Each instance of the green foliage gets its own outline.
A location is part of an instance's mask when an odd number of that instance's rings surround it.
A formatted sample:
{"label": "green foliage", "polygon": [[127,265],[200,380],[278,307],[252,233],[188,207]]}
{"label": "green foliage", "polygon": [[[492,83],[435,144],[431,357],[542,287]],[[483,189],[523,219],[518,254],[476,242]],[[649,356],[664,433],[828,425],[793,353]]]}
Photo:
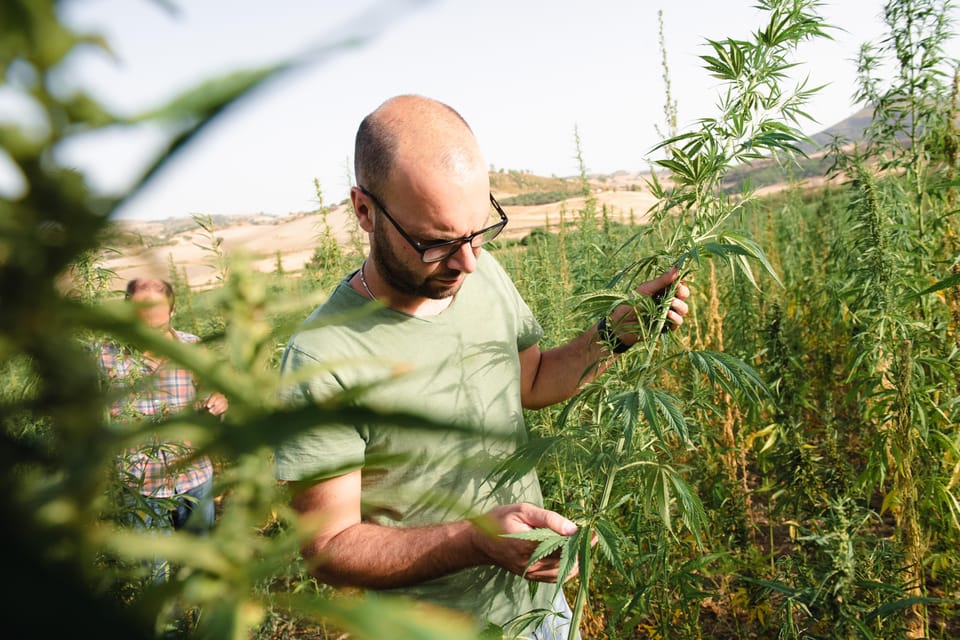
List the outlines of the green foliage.
{"label": "green foliage", "polygon": [[[582,271],[608,269],[612,258],[626,266],[602,287],[585,286],[573,328],[627,300],[656,319],[658,310],[620,291],[677,262],[695,284],[692,314],[683,328],[694,344],[705,344],[715,330],[725,339],[723,352],[683,347],[651,330],[643,351],[632,350],[568,407],[529,415],[538,437],[513,461],[517,468],[537,464],[550,503],[585,527],[615,532],[610,558],[594,555],[590,610],[602,611],[610,637],[633,637],[632,630],[669,637],[897,637],[916,632],[918,611],[927,637],[954,637],[960,583],[953,567],[958,525],[957,338],[956,255],[956,155],[905,155],[904,136],[889,140],[890,151],[834,156],[832,172],[842,169],[850,180],[840,187],[766,197],[728,195],[729,177],[762,149],[769,153],[798,147],[804,137],[786,125],[802,115],[803,84],[792,95],[772,87],[787,65],[784,33],[804,38],[823,30],[795,2],[775,11],[753,42],[714,42],[705,63],[732,86],[721,102],[723,117],[701,120],[702,130],[676,136],[660,146],[668,154],[660,166],[674,172],[670,189],[651,179],[661,203],[649,228],[538,234],[511,266],[539,317],[571,327],[564,294],[554,291],[559,267],[567,294],[598,277]],[[716,276],[721,326],[712,330],[711,294],[702,279],[707,257],[732,268]],[[923,145],[950,137],[952,116],[921,128]],[[910,555],[910,536],[898,526],[912,509],[922,553]],[[955,105],[954,90],[913,103],[935,111]],[[755,120],[736,111],[750,104],[767,106]],[[922,171],[923,197],[915,197],[916,171]],[[552,279],[540,264],[557,255]],[[886,172],[891,157],[902,157],[900,168]],[[940,26],[938,10],[922,19]],[[766,51],[768,62],[748,73]],[[732,441],[720,428],[733,424]],[[689,520],[678,528],[677,514]]]}
{"label": "green foliage", "polygon": [[[757,262],[775,279],[776,275],[757,241],[724,225],[744,205],[719,191],[725,170],[742,160],[758,157],[761,151],[794,151],[801,135],[785,123],[804,115],[800,108],[811,92],[802,86],[785,93],[780,86],[784,71],[791,65],[787,57],[802,40],[822,35],[824,27],[808,2],[765,4],[770,16],[766,27],[755,34],[754,42],[737,41],[711,42],[715,55],[702,56],[709,72],[727,83],[719,117],[701,119],[699,129],[667,139],[656,148],[668,150],[668,157],[655,162],[670,172],[672,187],[665,190],[654,175],[649,186],[660,202],[649,230],[661,233],[661,246],[652,258],[633,258],[624,252],[639,236],[620,249],[618,258],[628,265],[612,278],[611,286],[631,284],[655,277],[670,263],[677,265],[681,279],[691,276],[705,257],[721,258],[756,286],[751,262]],[[614,290],[585,296],[583,305],[594,317],[626,302],[634,305],[640,317],[650,318],[649,328],[641,326],[642,340],[601,379],[587,384],[559,418],[578,425],[589,435],[589,443],[575,437],[550,451],[564,457],[569,446],[592,451],[601,473],[591,479],[577,473],[576,481],[594,486],[586,494],[595,496],[576,506],[590,527],[598,519],[608,517],[608,510],[628,504],[638,510],[653,509],[667,533],[676,535],[673,514],[678,511],[684,525],[699,541],[705,517],[699,497],[683,477],[675,457],[696,445],[678,396],[655,389],[680,372],[681,360],[665,351],[671,346],[661,337],[669,307]],[[760,403],[766,386],[747,364],[725,353],[683,350],[692,369],[706,378],[706,385],[756,405]],[[574,621],[580,621],[589,580],[582,566]],[[583,218],[586,233],[593,218],[589,200]],[[676,283],[665,293],[668,301],[675,291]],[[578,553],[590,550],[587,541]]]}
{"label": "green foliage", "polygon": [[791,181],[822,177],[827,172],[831,164],[831,160],[823,154],[807,157],[791,157],[789,163],[780,162],[777,158],[765,158],[751,161],[730,170],[725,179],[723,187],[724,191],[732,194]]}
{"label": "green foliage", "polygon": [[[956,94],[945,49],[947,2],[903,0],[886,5],[890,35],[863,57],[861,98],[877,107],[868,140],[854,150],[837,143],[831,170],[844,184],[817,191],[792,190],[765,198],[728,190],[743,163],[798,147],[804,139],[795,129],[808,88],[782,89],[795,44],[824,31],[809,2],[762,2],[769,20],[747,40],[713,40],[703,62],[723,83],[719,114],[664,142],[659,165],[672,179],[651,183],[660,199],[650,226],[611,225],[594,201],[578,212],[562,208],[557,233],[532,233],[522,244],[500,243],[493,248],[547,331],[543,348],[564,342],[616,305],[627,301],[649,320],[640,343],[568,404],[526,414],[532,438],[500,471],[500,483],[536,466],[548,505],[577,521],[580,533],[567,539],[541,530],[523,535],[539,543],[537,557],[560,551],[566,570],[578,565],[580,576],[567,584],[584,637],[785,638],[958,637],[960,614],[960,296],[958,292]],[[44,114],[44,127],[3,126],[0,141],[27,184],[22,195],[0,203],[0,400],[0,494],[13,524],[5,529],[14,615],[9,632],[27,638],[97,627],[107,637],[205,636],[229,638],[456,638],[474,634],[438,612],[421,613],[385,597],[342,593],[314,581],[296,550],[306,531],[289,510],[287,494],[273,480],[269,447],[283,436],[326,421],[382,419],[348,403],[291,411],[276,404],[278,358],[287,337],[361,255],[338,246],[328,225],[319,232],[315,278],[257,274],[241,258],[224,256],[211,216],[196,219],[217,286],[193,292],[174,264],[169,273],[177,294],[177,325],[203,336],[207,349],[169,343],[141,327],[109,287],[99,260],[112,241],[109,214],[124,200],[105,202],[87,194],[81,176],[56,164],[49,149],[72,134],[152,118],[174,123],[170,140],[133,192],[225,107],[277,71],[271,68],[225,78],[141,117],[118,119],[87,96],[62,96],[52,78],[58,63],[81,42],[107,47],[97,35],[75,34],[58,22],[52,2],[12,2],[0,7],[0,68],[5,86],[29,98]],[[149,426],[155,435],[189,437],[217,461],[218,525],[206,540],[178,534],[163,540],[117,527],[115,456],[132,438],[104,418],[110,399],[101,388],[85,345],[107,337],[160,354],[196,371],[205,387],[227,393],[232,405],[225,421],[173,416]],[[692,310],[681,331],[661,334],[666,310],[631,289],[674,264],[693,289]],[[578,139],[580,177],[574,182],[508,171],[492,174],[493,188],[512,193],[590,193]],[[172,579],[160,587],[144,580],[140,562],[159,554],[171,558]],[[544,612],[531,613],[483,637],[513,637]],[[897,62],[895,78],[886,85],[878,76],[885,55]]]}
{"label": "green foliage", "polygon": [[504,206],[531,206],[554,203],[563,201],[569,198],[570,194],[565,191],[549,191],[545,192],[531,192],[503,198],[499,200],[500,204]]}
{"label": "green foliage", "polygon": [[[17,613],[8,624],[8,633],[24,637],[51,637],[94,628],[101,637],[143,638],[194,635],[221,638],[246,638],[277,613],[321,627],[325,621],[358,637],[465,638],[474,635],[452,618],[412,613],[407,606],[379,598],[340,596],[307,587],[312,579],[295,570],[301,531],[287,506],[289,496],[275,483],[269,452],[273,442],[300,429],[350,417],[339,407],[289,412],[278,406],[275,358],[279,337],[267,319],[305,311],[320,298],[315,293],[297,297],[295,311],[268,297],[265,279],[237,257],[227,261],[209,216],[194,219],[203,231],[200,245],[210,254],[219,285],[199,304],[178,306],[178,317],[203,313],[207,350],[168,340],[138,323],[130,307],[109,297],[97,259],[110,215],[231,104],[304,58],[213,79],[156,109],[131,117],[119,117],[83,93],[70,94],[58,81],[58,67],[76,47],[91,45],[110,50],[100,36],[76,33],[59,21],[54,1],[13,1],[0,8],[0,76],[5,91],[12,91],[35,106],[42,126],[7,122],[0,129],[2,150],[23,177],[22,193],[0,203],[0,374],[4,391],[0,403],[3,510],[12,520],[2,536],[11,558],[7,578],[19,585],[7,602]],[[217,462],[217,486],[222,508],[214,531],[206,539],[179,532],[163,537],[114,525],[115,456],[136,438],[151,434],[163,439],[188,439]],[[102,389],[87,343],[107,337],[194,370],[203,386],[225,392],[232,404],[224,422],[191,415],[168,416],[131,435],[105,416],[112,398]],[[83,175],[57,164],[54,148],[72,136],[111,127],[116,130],[144,122],[161,122],[169,137],[129,193],[106,201],[87,193]],[[162,585],[143,580],[140,563],[161,554],[173,564],[170,579]],[[300,593],[278,587],[291,575],[298,576]],[[57,615],[50,615],[50,602],[57,602]],[[319,49],[328,56],[338,47]]]}
{"label": "green foliage", "polygon": [[343,248],[336,238],[330,225],[329,220],[330,207],[324,205],[322,191],[319,181],[315,180],[314,184],[321,217],[320,228],[316,238],[317,246],[311,259],[305,266],[306,271],[319,279],[324,275],[339,277],[345,264],[345,257]]}
{"label": "green foliage", "polygon": [[656,131],[660,137],[665,139],[677,136],[678,122],[677,103],[672,95],[669,68],[667,55],[668,51],[665,42],[663,27],[663,14],[662,10],[658,10],[658,43],[661,54],[661,65],[663,69],[664,92],[665,96],[664,108],[664,112],[666,131],[662,131],[659,127],[655,126]]}

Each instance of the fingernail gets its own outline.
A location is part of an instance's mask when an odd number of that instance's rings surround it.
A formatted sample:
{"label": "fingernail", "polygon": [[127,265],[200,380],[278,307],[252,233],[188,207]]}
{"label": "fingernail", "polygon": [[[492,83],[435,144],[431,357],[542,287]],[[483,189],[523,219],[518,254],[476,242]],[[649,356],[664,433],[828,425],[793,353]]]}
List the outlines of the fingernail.
{"label": "fingernail", "polygon": [[576,533],[578,529],[577,525],[571,521],[568,520],[564,522],[563,531],[563,535],[572,535]]}

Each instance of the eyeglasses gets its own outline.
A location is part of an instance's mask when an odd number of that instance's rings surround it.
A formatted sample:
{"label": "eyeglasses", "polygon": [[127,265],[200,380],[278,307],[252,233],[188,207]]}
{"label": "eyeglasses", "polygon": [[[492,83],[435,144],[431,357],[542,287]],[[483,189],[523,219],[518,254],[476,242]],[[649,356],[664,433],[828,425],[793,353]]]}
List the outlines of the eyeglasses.
{"label": "eyeglasses", "polygon": [[376,206],[392,224],[413,249],[419,253],[423,262],[428,263],[438,262],[447,259],[458,251],[465,244],[469,243],[471,247],[477,248],[497,237],[507,224],[508,218],[495,198],[490,194],[491,204],[500,216],[499,222],[467,236],[451,240],[422,243],[415,240],[406,232],[388,212],[381,202],[371,193],[362,186],[358,186],[359,190],[370,198]]}

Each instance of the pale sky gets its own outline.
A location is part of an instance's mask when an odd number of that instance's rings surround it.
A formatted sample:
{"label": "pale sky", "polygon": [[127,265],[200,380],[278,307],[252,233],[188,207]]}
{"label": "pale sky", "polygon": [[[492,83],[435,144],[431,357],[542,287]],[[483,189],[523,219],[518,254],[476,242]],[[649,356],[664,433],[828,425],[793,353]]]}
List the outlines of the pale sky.
{"label": "pale sky", "polygon": [[[440,99],[457,109],[473,127],[490,166],[564,177],[578,174],[573,133],[578,129],[584,161],[589,173],[648,170],[651,147],[659,141],[655,127],[664,128],[664,90],[656,13],[662,9],[672,93],[677,102],[681,132],[711,112],[718,99],[719,83],[707,75],[698,56],[707,53],[706,39],[744,38],[762,22],[753,0],[592,0],[586,3],[563,0],[445,0],[341,1],[167,0],[177,11],[147,0],[86,0],[65,4],[65,16],[76,25],[103,32],[114,47],[116,61],[96,52],[77,58],[62,77],[82,85],[118,112],[131,114],[154,107],[209,76],[269,62],[358,35],[367,39],[277,79],[236,106],[196,141],[135,200],[117,214],[121,218],[156,219],[204,214],[265,213],[282,215],[316,208],[314,180],[319,180],[328,204],[345,198],[352,170],[353,136],[361,119],[389,96],[413,92]],[[799,51],[797,77],[809,76],[811,85],[829,84],[810,104],[808,111],[818,122],[803,126],[811,135],[854,113],[855,56],[863,41],[877,41],[884,31],[881,0],[828,0],[820,9],[826,22],[837,27],[833,39],[804,45]],[[95,189],[108,192],[128,187],[157,143],[156,131],[126,131],[87,137],[63,148],[58,159],[83,171]],[[13,183],[0,164],[0,192]]]}

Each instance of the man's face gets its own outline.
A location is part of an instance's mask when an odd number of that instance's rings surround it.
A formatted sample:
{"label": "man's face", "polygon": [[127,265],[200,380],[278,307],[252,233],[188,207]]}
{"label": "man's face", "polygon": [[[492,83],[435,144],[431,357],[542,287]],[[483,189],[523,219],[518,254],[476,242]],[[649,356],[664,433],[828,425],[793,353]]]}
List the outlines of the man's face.
{"label": "man's face", "polygon": [[154,328],[163,329],[169,327],[172,314],[172,310],[162,282],[158,280],[145,279],[137,282],[137,288],[130,297],[130,301],[137,305],[136,310],[137,316],[147,325]]}
{"label": "man's face", "polygon": [[[433,263],[424,263],[416,252],[412,250],[403,238],[393,230],[389,222],[382,215],[374,230],[371,251],[371,256],[380,274],[394,290],[403,295],[420,298],[441,299],[453,296],[459,291],[467,274],[464,270],[448,266],[449,259]],[[466,248],[478,255],[479,249],[474,250]]]}
{"label": "man's face", "polygon": [[[377,210],[371,245],[371,257],[379,273],[396,292],[406,296],[438,300],[454,296],[460,289],[467,275],[475,269],[480,249],[465,245],[446,259],[431,263],[424,263],[420,255],[398,231],[382,212]],[[489,185],[485,172],[479,179],[464,184],[449,186],[432,191],[430,198],[404,197],[404,191],[398,188],[386,196],[388,201],[381,201],[396,221],[417,242],[426,243],[464,237],[490,224]],[[420,195],[418,190],[409,190],[415,194]]]}

